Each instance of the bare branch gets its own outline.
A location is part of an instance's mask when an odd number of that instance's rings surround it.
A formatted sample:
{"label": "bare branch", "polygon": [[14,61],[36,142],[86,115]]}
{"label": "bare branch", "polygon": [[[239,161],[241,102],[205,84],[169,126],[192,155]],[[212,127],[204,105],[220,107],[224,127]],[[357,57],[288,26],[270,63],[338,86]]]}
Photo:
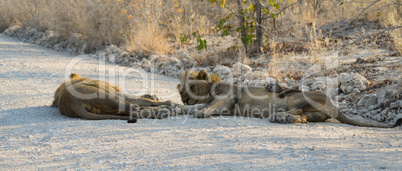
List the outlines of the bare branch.
{"label": "bare branch", "polygon": [[[287,9],[296,5],[299,4],[297,7],[298,7],[305,3],[306,2],[308,1],[306,0],[302,1],[299,1],[295,3],[291,3],[293,4],[287,6],[283,8],[278,12],[274,15],[278,15],[280,14]],[[267,17],[262,17],[262,20],[264,20],[272,17],[268,16],[265,16]],[[267,5],[265,6],[264,7],[264,8],[268,8],[268,5]]]}

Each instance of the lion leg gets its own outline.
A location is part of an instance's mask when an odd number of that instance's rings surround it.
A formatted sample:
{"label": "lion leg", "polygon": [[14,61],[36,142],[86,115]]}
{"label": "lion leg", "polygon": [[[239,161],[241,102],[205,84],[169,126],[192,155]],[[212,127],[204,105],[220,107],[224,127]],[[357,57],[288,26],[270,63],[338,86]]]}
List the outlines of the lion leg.
{"label": "lion leg", "polygon": [[149,98],[143,97],[137,97],[130,95],[125,95],[125,99],[131,103],[134,104],[141,106],[153,106],[168,105],[172,105],[173,103],[174,102],[170,100],[164,101],[162,102],[158,100],[154,100]]}
{"label": "lion leg", "polygon": [[[72,116],[77,116],[86,119],[90,120],[111,119],[118,119],[127,120],[131,119],[135,120],[136,118],[137,117],[131,118],[130,116],[126,115],[121,115],[123,114],[119,111],[103,113],[103,110],[96,108],[91,107],[90,103],[88,102],[74,102],[70,104],[70,111],[65,111],[64,108],[59,108],[60,112],[65,115],[70,116],[70,112],[71,113],[75,114]],[[127,112],[129,108],[131,108],[129,104],[127,104],[125,108],[127,110],[123,112]]]}
{"label": "lion leg", "polygon": [[304,123],[308,121],[309,122],[323,122],[327,120],[328,118],[328,116],[327,115],[323,113],[318,111],[312,112],[302,112],[301,108],[297,110],[293,109],[292,110],[285,112],[281,112],[272,114],[269,119],[271,122],[280,123]]}
{"label": "lion leg", "polygon": [[298,120],[294,120],[297,121],[294,123],[304,123],[308,121],[309,122],[323,122],[327,120],[328,118],[328,116],[324,113],[319,111],[305,112],[303,110],[299,109],[296,109],[294,108],[289,111],[285,113],[295,115],[300,115],[303,119],[302,121]]}
{"label": "lion leg", "polygon": [[[107,98],[103,99],[99,99],[95,101],[87,100],[82,100],[81,106],[83,104],[88,112],[100,115],[109,115],[124,116],[128,116],[125,118],[132,119],[138,119],[139,117],[139,113],[140,109],[138,105],[133,104],[123,99],[113,98]],[[86,106],[84,105],[87,104]]]}
{"label": "lion leg", "polygon": [[303,112],[301,109],[291,109],[291,110],[284,112],[279,112],[271,114],[269,118],[270,122],[279,123],[303,123],[307,122],[307,117]]}
{"label": "lion leg", "polygon": [[160,98],[155,95],[152,95],[148,93],[143,95],[142,94],[141,98],[144,98],[157,101],[160,101]]}
{"label": "lion leg", "polygon": [[216,99],[211,102],[207,107],[201,110],[197,111],[195,111],[193,115],[194,115],[195,118],[205,118],[209,117],[214,114],[220,114],[224,111],[230,111],[231,104],[233,104],[233,99],[229,97],[228,98],[220,99]]}
{"label": "lion leg", "polygon": [[153,106],[166,105],[172,105],[175,103],[173,101],[169,100],[161,102],[159,102],[157,101],[152,103]]}
{"label": "lion leg", "polygon": [[167,118],[174,115],[173,109],[172,111],[173,106],[163,105],[164,106],[153,107],[149,107],[141,108],[138,113],[139,117],[139,118],[150,119],[162,119]]}
{"label": "lion leg", "polygon": [[297,89],[289,89],[285,90],[281,92],[280,92],[279,96],[280,98],[284,98],[286,95],[290,95],[292,93],[299,92],[303,92],[301,90]]}
{"label": "lion leg", "polygon": [[90,105],[91,104],[84,103],[82,103],[80,104],[82,108],[83,108],[89,112],[95,114],[101,114],[102,112],[101,110],[97,108]]}
{"label": "lion leg", "polygon": [[140,108],[138,112],[138,118],[147,119],[153,119],[157,118],[157,115],[159,107],[147,107],[145,108]]}
{"label": "lion leg", "polygon": [[307,121],[312,122],[323,122],[327,120],[328,118],[328,116],[322,112],[318,111],[314,112],[305,112],[302,114],[306,115],[307,119]]}

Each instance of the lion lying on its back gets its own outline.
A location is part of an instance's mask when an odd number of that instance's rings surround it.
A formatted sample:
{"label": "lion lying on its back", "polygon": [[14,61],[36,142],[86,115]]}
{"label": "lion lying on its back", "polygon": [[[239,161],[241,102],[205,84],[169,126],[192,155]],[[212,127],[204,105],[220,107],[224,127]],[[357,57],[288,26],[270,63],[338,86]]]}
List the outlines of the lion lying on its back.
{"label": "lion lying on its back", "polygon": [[373,124],[358,122],[348,118],[330,102],[330,100],[324,93],[315,91],[304,92],[297,90],[291,89],[280,92],[269,92],[266,88],[242,87],[232,84],[223,83],[217,75],[213,74],[209,74],[202,70],[199,74],[192,71],[189,71],[180,73],[180,83],[177,87],[179,91],[184,104],[191,105],[203,103],[207,103],[208,106],[194,113],[195,117],[203,118],[213,115],[226,115],[245,116],[267,118],[274,122],[285,123],[304,123],[308,121],[313,122],[323,122],[330,118],[334,118],[343,123],[359,126],[372,127],[381,127],[385,128],[396,127],[402,123],[402,118],[398,119],[394,125]]}
{"label": "lion lying on its back", "polygon": [[78,117],[91,120],[110,119],[115,119],[130,120],[130,112],[132,112],[132,117],[133,121],[138,118],[162,118],[160,111],[166,111],[173,103],[169,101],[160,102],[157,98],[149,95],[145,95],[141,97],[135,97],[121,93],[119,87],[101,81],[83,77],[77,74],[71,74],[69,78],[58,87],[54,95],[54,100],[51,106],[58,107],[61,114],[71,117]]}

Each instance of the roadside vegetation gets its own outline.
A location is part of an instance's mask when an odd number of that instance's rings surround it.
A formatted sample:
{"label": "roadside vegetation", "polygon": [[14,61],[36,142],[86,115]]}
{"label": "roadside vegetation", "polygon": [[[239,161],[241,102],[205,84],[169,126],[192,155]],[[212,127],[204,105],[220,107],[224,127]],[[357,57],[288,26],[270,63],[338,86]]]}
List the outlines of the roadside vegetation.
{"label": "roadside vegetation", "polygon": [[71,0],[1,0],[0,5],[0,32],[13,25],[19,25],[26,28],[35,28],[40,31],[53,30],[62,38],[67,39],[72,33],[80,33],[88,45],[86,52],[93,52],[113,43],[127,51],[137,51],[143,53],[174,54],[181,50],[187,51],[200,66],[211,66],[219,64],[230,65],[223,62],[242,56],[244,63],[254,65],[253,58],[269,58],[274,66],[277,59],[290,54],[309,54],[336,49],[346,49],[351,44],[365,46],[373,42],[381,48],[390,48],[400,56],[402,49],[402,18],[402,0],[350,0],[346,1],[334,0],[170,0],[87,0],[83,1]]}

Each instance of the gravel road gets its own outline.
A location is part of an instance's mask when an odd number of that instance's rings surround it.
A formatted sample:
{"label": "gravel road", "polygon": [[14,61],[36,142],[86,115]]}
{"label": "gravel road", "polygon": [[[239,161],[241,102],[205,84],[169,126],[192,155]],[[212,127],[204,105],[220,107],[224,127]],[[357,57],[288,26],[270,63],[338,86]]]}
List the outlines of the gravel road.
{"label": "gravel road", "polygon": [[[134,170],[274,170],[382,170],[399,170],[402,166],[402,127],[392,129],[366,128],[331,122],[286,125],[271,123],[267,120],[250,118],[221,117],[206,119],[196,119],[191,116],[184,116],[162,120],[141,119],[135,124],[127,124],[126,121],[114,120],[91,121],[67,117],[60,114],[57,108],[50,107],[55,89],[71,71],[97,80],[100,71],[106,73],[106,81],[119,85],[132,94],[153,93],[165,100],[181,101],[175,87],[180,80],[155,74],[150,74],[136,69],[119,66],[108,63],[104,65],[87,55],[75,56],[50,50],[37,45],[28,44],[0,34],[0,170],[74,170],[81,169]],[[123,83],[120,78],[125,78]]]}

